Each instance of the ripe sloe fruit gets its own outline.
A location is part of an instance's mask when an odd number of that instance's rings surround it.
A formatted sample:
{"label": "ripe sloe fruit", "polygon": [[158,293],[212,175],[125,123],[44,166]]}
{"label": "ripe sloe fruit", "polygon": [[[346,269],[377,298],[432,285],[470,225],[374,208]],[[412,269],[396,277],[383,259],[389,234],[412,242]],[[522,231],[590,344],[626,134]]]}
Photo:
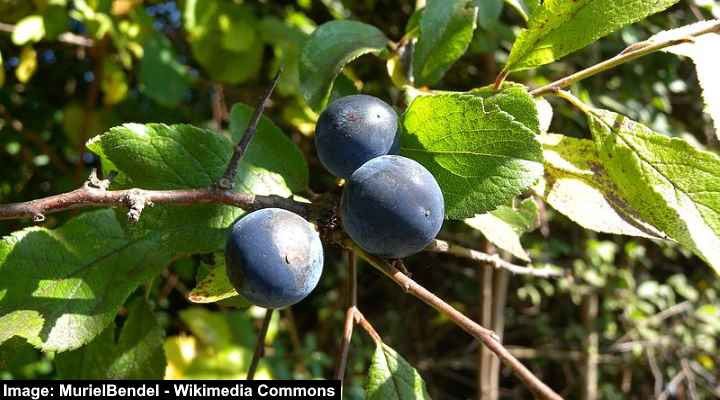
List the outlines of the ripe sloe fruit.
{"label": "ripe sloe fruit", "polygon": [[316,126],[315,141],[318,157],[327,170],[337,177],[348,178],[358,168],[372,158],[388,154],[395,145],[400,145],[395,139],[398,133],[397,122],[398,118],[396,113],[388,104],[377,98],[366,95],[352,95],[335,100],[322,112]]}
{"label": "ripe sloe fruit", "polygon": [[251,303],[266,308],[283,308],[299,302],[313,290],[319,281],[323,267],[323,248],[318,234],[311,224],[298,215],[286,210],[274,208],[269,208],[255,211],[241,218],[232,225],[226,244],[225,254],[227,275],[236,290]]}
{"label": "ripe sloe fruit", "polygon": [[388,258],[400,258],[415,254],[431,243],[441,228],[444,217],[444,199],[440,188],[433,176],[420,164],[403,156],[387,155],[370,160],[353,173],[343,191],[341,202],[341,216],[344,229],[357,244],[369,253]]}

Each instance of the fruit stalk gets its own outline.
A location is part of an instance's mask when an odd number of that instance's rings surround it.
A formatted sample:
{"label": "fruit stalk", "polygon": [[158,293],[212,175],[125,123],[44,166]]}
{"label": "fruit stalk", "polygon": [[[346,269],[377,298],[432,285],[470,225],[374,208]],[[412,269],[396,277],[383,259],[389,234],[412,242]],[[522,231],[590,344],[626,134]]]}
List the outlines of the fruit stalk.
{"label": "fruit stalk", "polygon": [[253,380],[260,358],[264,357],[265,344],[265,340],[272,317],[274,309],[270,308],[267,309],[264,317],[262,326],[257,339],[255,350],[251,363],[248,370],[247,376],[247,380]]}
{"label": "fruit stalk", "polygon": [[348,301],[344,326],[343,336],[341,344],[339,358],[335,372],[335,379],[343,380],[345,373],[350,343],[352,338],[355,321],[355,317],[357,302],[357,270],[356,265],[357,257],[354,252],[348,250],[348,285],[347,289]]}

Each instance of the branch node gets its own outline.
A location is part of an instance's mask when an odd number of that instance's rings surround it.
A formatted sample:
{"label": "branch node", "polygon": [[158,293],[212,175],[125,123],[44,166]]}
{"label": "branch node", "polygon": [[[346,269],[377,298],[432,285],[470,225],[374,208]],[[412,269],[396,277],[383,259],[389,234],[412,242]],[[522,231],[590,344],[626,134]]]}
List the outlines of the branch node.
{"label": "branch node", "polygon": [[146,205],[152,205],[152,203],[146,200],[141,190],[133,189],[124,197],[124,202],[129,208],[127,215],[129,222],[134,224],[138,222],[141,214]]}
{"label": "branch node", "polygon": [[92,168],[88,180],[83,184],[87,188],[93,188],[103,190],[103,191],[108,190],[111,183],[115,176],[117,176],[117,172],[113,171],[109,174],[106,179],[100,179],[97,172],[97,168]]}

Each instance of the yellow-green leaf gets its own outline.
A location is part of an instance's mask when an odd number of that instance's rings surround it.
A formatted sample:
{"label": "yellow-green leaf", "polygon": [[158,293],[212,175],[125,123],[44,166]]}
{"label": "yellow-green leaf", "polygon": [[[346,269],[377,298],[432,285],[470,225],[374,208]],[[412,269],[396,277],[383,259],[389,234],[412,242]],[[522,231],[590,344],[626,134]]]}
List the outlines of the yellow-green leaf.
{"label": "yellow-green leaf", "polygon": [[35,50],[31,47],[26,47],[22,49],[19,59],[19,63],[15,70],[15,74],[18,81],[22,83],[27,83],[34,74],[37,68],[37,54]]}
{"label": "yellow-green leaf", "polygon": [[720,273],[720,157],[716,154],[700,150],[681,139],[668,137],[657,133],[647,127],[624,116],[606,110],[590,109],[588,113],[588,120],[602,161],[613,183],[618,187],[623,198],[638,211],[643,219],[657,227],[682,245],[690,249]]}
{"label": "yellow-green leaf", "polygon": [[653,238],[664,238],[667,237],[651,225],[642,220],[639,212],[624,199],[619,189],[611,180],[601,161],[595,145],[591,140],[573,138],[557,134],[547,134],[539,137],[543,144],[545,168],[545,179],[540,190],[548,204],[584,228],[599,232]]}
{"label": "yellow-green leaf", "polygon": [[542,4],[533,9],[528,22],[528,28],[521,33],[514,44],[505,67],[507,72],[532,68],[549,63],[586,46],[598,39],[626,25],[640,20],[650,15],[661,11],[674,4],[679,0],[632,0],[628,1],[608,0],[545,0]]}
{"label": "yellow-green leaf", "polygon": [[514,256],[525,261],[530,261],[530,257],[523,247],[520,241],[521,236],[525,233],[531,231],[537,227],[537,218],[539,210],[538,206],[532,198],[528,198],[521,202],[517,207],[501,206],[491,212],[479,215],[465,220],[465,223],[473,228],[478,230],[491,242],[500,248],[509,252]]}

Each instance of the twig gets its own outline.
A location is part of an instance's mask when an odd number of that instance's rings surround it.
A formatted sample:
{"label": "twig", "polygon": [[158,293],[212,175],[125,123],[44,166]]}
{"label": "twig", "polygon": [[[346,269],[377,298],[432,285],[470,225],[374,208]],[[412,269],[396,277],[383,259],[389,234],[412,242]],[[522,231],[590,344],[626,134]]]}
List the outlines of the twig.
{"label": "twig", "polygon": [[[645,351],[649,366],[654,379],[654,394],[656,398],[660,397],[662,392],[663,384],[663,378],[662,373],[657,363],[655,356],[654,349],[650,348]],[[682,376],[682,372],[678,375]]]}
{"label": "twig", "polygon": [[685,376],[682,370],[677,373],[667,385],[664,390],[656,396],[656,400],[666,400],[672,397],[674,398],[674,393],[672,393],[677,387],[680,383],[685,377]]}
{"label": "twig", "polygon": [[281,67],[276,74],[271,85],[267,89],[257,106],[242,137],[235,147],[232,157],[222,178],[218,181],[217,186],[222,189],[229,190],[233,189],[235,177],[237,173],[239,163],[256,132],[257,127],[265,107],[266,103],[271,96],[278,82],[283,69]]}
{"label": "twig", "polygon": [[594,65],[551,83],[531,91],[530,94],[534,96],[541,96],[569,86],[574,83],[641,57],[659,50],[684,43],[691,42],[693,38],[709,33],[720,31],[720,21],[710,26],[691,33],[682,38],[676,38],[655,42],[644,42],[636,43],[630,46],[617,55],[607,60]]}
{"label": "twig", "polygon": [[[94,47],[94,41],[87,37],[73,33],[69,32],[65,32],[60,34],[57,38],[59,42],[78,46],[83,47]],[[4,23],[0,23],[0,32],[12,33],[15,29],[15,25]]]}
{"label": "twig", "polygon": [[212,112],[213,118],[213,122],[215,126],[218,130],[222,128],[222,123],[228,120],[229,116],[225,100],[224,89],[222,84],[217,83],[212,85],[211,90]]}
{"label": "twig", "polygon": [[465,258],[475,261],[483,265],[505,270],[518,275],[528,275],[545,278],[566,276],[565,272],[554,269],[546,268],[535,268],[516,265],[502,259],[496,254],[493,255],[476,250],[467,248],[456,244],[441,240],[434,240],[430,245],[425,248],[425,251],[440,253],[446,253]]}
{"label": "twig", "polygon": [[260,358],[264,357],[265,347],[265,340],[272,317],[274,309],[268,308],[266,311],[261,329],[258,335],[254,354],[253,355],[252,360],[247,373],[247,380],[253,380]]}
{"label": "twig", "polygon": [[645,327],[657,325],[667,319],[677,315],[691,311],[693,307],[689,301],[684,301],[674,305],[651,316],[639,324],[640,326],[631,329],[618,339],[615,342],[611,347],[613,349],[621,349],[633,335],[640,327]]}
{"label": "twig", "polygon": [[335,379],[341,380],[344,378],[349,350],[349,348],[352,337],[355,319],[355,315],[357,304],[357,279],[356,256],[354,252],[348,250],[348,264],[349,268],[348,275],[348,285],[347,289],[348,297],[348,302],[340,351],[339,358],[335,372]]}
{"label": "twig", "polygon": [[697,400],[698,397],[697,392],[694,373],[691,368],[687,359],[683,358],[681,361],[682,371],[685,376],[688,389],[688,396],[690,400]]}
{"label": "twig", "polygon": [[381,258],[370,255],[347,238],[340,241],[341,245],[348,249],[354,250],[358,255],[395,282],[408,293],[413,295],[449,318],[457,325],[475,338],[479,340],[501,359],[506,365],[510,367],[517,377],[521,379],[535,396],[542,399],[562,399],[559,395],[541,381],[511,354],[498,340],[494,332],[479,325],[446,302],[420,285],[402,273],[389,262]]}
{"label": "twig", "polygon": [[0,220],[26,218],[32,218],[34,222],[42,222],[47,214],[73,209],[93,207],[126,207],[130,209],[128,216],[131,221],[136,222],[143,208],[148,205],[164,204],[187,205],[206,203],[222,204],[234,206],[250,211],[265,208],[277,207],[286,209],[307,217],[311,216],[309,204],[297,202],[277,195],[261,196],[250,193],[234,192],[213,188],[178,190],[148,190],[135,188],[122,190],[110,191],[100,188],[92,187],[87,181],[82,187],[73,191],[25,202],[4,204],[0,205]]}
{"label": "twig", "polygon": [[356,307],[354,314],[356,323],[360,325],[368,334],[373,340],[377,344],[383,343],[381,337],[371,324]]}

